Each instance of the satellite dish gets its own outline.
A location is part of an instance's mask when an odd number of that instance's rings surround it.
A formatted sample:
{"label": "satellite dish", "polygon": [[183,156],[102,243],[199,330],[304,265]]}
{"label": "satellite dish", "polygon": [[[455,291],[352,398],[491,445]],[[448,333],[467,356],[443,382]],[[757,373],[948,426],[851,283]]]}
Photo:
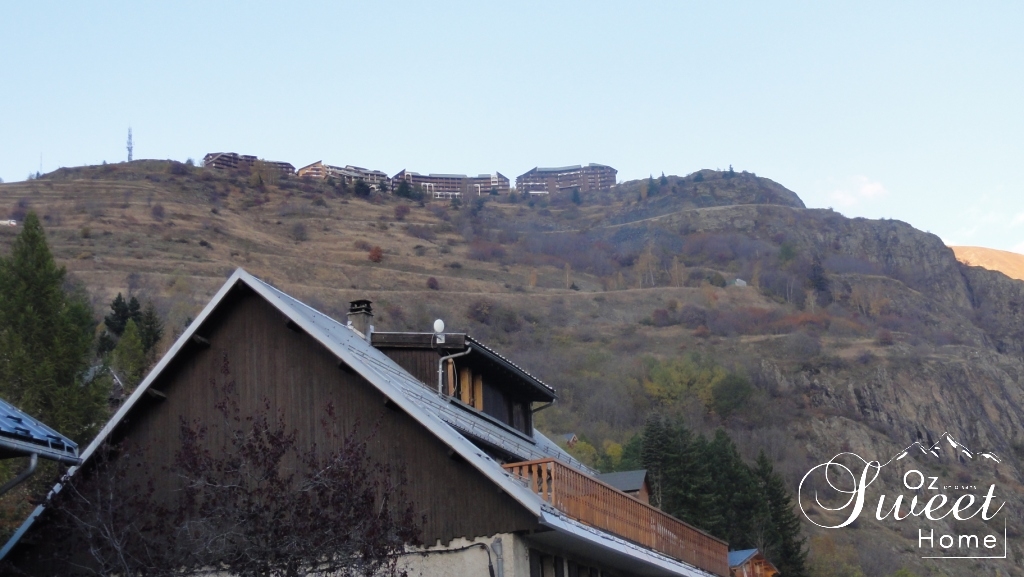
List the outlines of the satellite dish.
{"label": "satellite dish", "polygon": [[445,327],[444,323],[440,318],[434,321],[433,327],[435,334],[439,334],[443,332]]}

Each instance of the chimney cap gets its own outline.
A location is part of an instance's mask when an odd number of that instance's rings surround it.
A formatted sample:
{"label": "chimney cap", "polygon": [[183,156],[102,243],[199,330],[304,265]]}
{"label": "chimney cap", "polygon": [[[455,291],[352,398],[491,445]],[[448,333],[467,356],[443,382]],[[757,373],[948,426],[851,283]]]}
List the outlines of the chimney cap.
{"label": "chimney cap", "polygon": [[357,313],[364,312],[372,314],[372,301],[365,299],[358,299],[350,302],[350,306],[349,313]]}

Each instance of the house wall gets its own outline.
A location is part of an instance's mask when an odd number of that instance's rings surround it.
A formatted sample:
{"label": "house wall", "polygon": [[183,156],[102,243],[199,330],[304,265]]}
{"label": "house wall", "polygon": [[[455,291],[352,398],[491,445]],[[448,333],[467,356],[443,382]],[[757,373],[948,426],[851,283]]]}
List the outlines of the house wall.
{"label": "house wall", "polygon": [[[211,424],[223,419],[213,406],[222,396],[210,385],[227,361],[239,392],[238,401],[243,414],[261,409],[266,398],[272,415],[279,411],[297,431],[300,447],[315,443],[325,451],[333,450],[338,441],[324,434],[320,422],[329,404],[333,405],[340,431],[346,432],[357,426],[360,435],[369,435],[370,456],[407,473],[406,496],[426,518],[422,539],[427,544],[446,544],[458,536],[471,538],[536,528],[536,518],[463,460],[449,457],[449,449],[421,425],[396,408],[387,408],[383,394],[356,374],[339,367],[339,360],[310,336],[287,327],[286,317],[246,287],[237,287],[197,332],[210,342],[209,348],[190,344],[153,385],[167,397],[162,401],[145,395],[127,417],[118,437],[129,436],[134,445],[144,447],[152,462],[151,472],[170,466],[179,447],[179,420]],[[172,475],[156,475],[157,491],[168,491],[176,481]],[[222,442],[223,429],[210,429],[210,442],[217,446]],[[32,531],[46,531],[44,522],[36,524]]]}

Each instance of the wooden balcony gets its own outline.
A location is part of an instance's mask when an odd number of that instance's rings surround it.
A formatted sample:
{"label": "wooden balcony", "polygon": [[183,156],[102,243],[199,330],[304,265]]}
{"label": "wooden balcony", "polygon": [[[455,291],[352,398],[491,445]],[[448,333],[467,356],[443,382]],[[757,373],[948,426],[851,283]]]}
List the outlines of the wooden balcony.
{"label": "wooden balcony", "polygon": [[720,576],[729,577],[727,543],[709,535],[663,512],[585,474],[552,459],[544,459],[503,465],[505,469],[515,476],[526,481],[533,491],[568,517]]}

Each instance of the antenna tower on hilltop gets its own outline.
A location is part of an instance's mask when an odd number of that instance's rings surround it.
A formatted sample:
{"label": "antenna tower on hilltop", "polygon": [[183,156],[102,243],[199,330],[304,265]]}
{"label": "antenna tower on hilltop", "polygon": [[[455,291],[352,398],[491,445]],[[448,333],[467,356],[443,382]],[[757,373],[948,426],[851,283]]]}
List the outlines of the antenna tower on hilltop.
{"label": "antenna tower on hilltop", "polygon": [[128,159],[127,157],[129,163],[133,160],[133,145],[132,130],[129,126],[128,133],[127,145]]}

